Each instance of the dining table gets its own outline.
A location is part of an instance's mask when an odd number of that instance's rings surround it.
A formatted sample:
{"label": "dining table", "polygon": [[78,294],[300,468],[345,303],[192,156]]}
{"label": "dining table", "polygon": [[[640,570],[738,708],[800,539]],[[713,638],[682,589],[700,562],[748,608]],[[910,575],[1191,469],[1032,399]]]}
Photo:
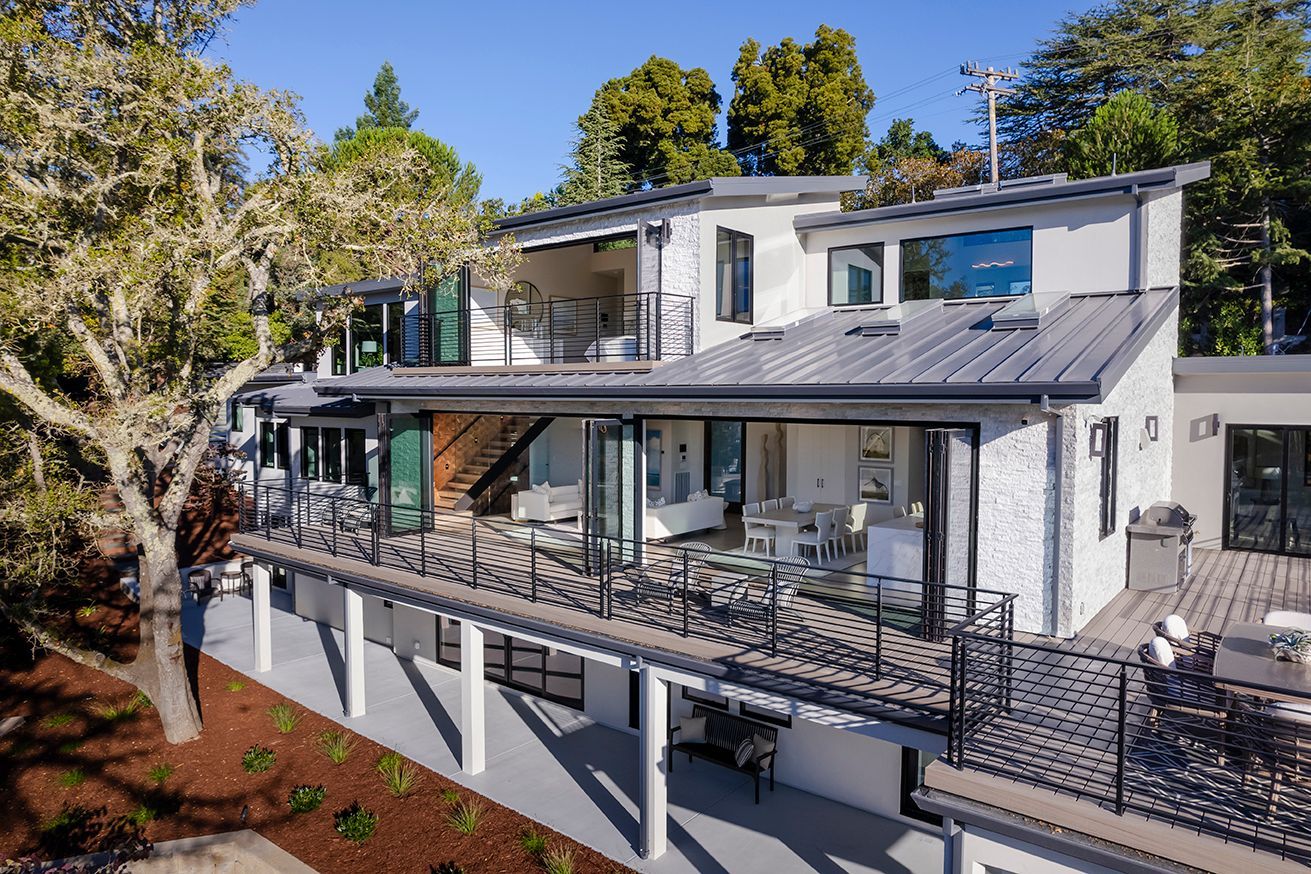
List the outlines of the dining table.
{"label": "dining table", "polygon": [[796,510],[795,506],[768,510],[759,510],[750,515],[743,514],[743,524],[768,525],[775,529],[774,554],[779,556],[792,555],[792,544],[800,530],[814,525],[817,514],[821,512],[829,512],[846,505],[814,502],[807,511]]}
{"label": "dining table", "polygon": [[1216,685],[1231,691],[1266,699],[1305,705],[1311,697],[1311,665],[1275,659],[1270,642],[1270,635],[1286,630],[1281,626],[1255,622],[1244,622],[1228,625],[1216,650],[1213,668]]}

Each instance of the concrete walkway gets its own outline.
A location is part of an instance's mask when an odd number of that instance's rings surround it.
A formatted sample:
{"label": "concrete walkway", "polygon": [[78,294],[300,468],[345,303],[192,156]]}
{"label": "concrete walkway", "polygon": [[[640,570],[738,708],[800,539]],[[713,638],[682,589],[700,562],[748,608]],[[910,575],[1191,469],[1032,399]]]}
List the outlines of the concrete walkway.
{"label": "concrete walkway", "polygon": [[275,599],[272,619],[273,669],[265,674],[252,674],[251,604],[246,597],[232,597],[197,607],[189,603],[183,615],[186,641],[295,701],[426,766],[638,870],[668,874],[679,872],[879,872],[883,874],[925,874],[942,871],[941,837],[782,785],[760,805],[754,805],[748,778],[711,765],[680,767],[669,780],[669,851],[652,863],[636,858],[638,737],[600,725],[570,709],[489,683],[486,701],[487,768],[474,778],[459,772],[459,674],[442,667],[400,659],[387,647],[368,642],[365,655],[367,714],[350,720],[342,717],[343,643],[341,632],[294,615]]}

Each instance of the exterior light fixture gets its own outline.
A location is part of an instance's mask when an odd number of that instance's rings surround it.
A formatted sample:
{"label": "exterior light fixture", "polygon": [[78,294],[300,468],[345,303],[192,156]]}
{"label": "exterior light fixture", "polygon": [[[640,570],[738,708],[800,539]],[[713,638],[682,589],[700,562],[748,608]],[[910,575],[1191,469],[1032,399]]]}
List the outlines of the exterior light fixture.
{"label": "exterior light fixture", "polygon": [[1107,447],[1108,425],[1104,422],[1092,423],[1090,430],[1090,447],[1089,452],[1091,458],[1101,458],[1105,455]]}
{"label": "exterior light fixture", "polygon": [[1152,442],[1157,442],[1159,435],[1159,417],[1154,415],[1150,415],[1146,417],[1144,426],[1148,439]]}

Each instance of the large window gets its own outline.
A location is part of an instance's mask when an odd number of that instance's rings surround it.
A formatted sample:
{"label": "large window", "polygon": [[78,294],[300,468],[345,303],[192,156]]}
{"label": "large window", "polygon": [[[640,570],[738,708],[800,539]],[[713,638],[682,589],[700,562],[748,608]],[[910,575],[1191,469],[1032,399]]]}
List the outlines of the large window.
{"label": "large window", "polygon": [[706,427],[706,481],[710,494],[721,497],[728,503],[734,505],[742,504],[744,491],[743,484],[745,452],[745,423],[738,421],[710,420]]}
{"label": "large window", "polygon": [[351,368],[352,372],[365,368],[380,366],[384,363],[383,350],[383,331],[384,309],[382,303],[365,307],[351,316]]}
{"label": "large window", "polygon": [[882,302],[883,266],[884,247],[882,243],[829,249],[829,304],[837,306],[843,305],[877,303]]}
{"label": "large window", "polygon": [[753,251],[753,240],[751,236],[735,231],[719,228],[717,232],[716,271],[717,318],[721,320],[752,323]]}
{"label": "large window", "polygon": [[346,375],[348,371],[347,361],[348,349],[347,329],[343,327],[338,330],[331,342],[331,375]]}
{"label": "large window", "polygon": [[245,419],[244,411],[244,407],[240,404],[234,401],[232,404],[231,423],[231,430],[237,432],[243,432],[245,429],[244,423]]}
{"label": "large window", "polygon": [[345,476],[347,484],[358,485],[367,485],[367,465],[365,447],[365,432],[361,429],[344,429],[345,455]]}
{"label": "large window", "polygon": [[323,478],[325,482],[342,483],[342,457],[341,453],[342,441],[342,431],[336,427],[322,430],[322,444]]}
{"label": "large window", "polygon": [[270,421],[261,421],[260,426],[260,463],[262,467],[267,468],[287,469],[289,456],[289,426],[285,423],[274,423]]}
{"label": "large window", "polygon": [[404,307],[404,302],[394,302],[386,304],[386,338],[387,362],[391,364],[402,364],[405,358]]}
{"label": "large window", "polygon": [[954,299],[1029,294],[1032,289],[1032,228],[1005,230],[906,240],[901,243],[901,299],[905,301],[937,298]]}
{"label": "large window", "polygon": [[301,427],[301,478],[316,480],[320,479],[320,429],[316,427]]}

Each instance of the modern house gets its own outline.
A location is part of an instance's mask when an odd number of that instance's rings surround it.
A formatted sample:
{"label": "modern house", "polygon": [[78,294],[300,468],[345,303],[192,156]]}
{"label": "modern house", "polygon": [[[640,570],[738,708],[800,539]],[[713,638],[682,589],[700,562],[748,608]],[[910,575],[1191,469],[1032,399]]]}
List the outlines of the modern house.
{"label": "modern house", "polygon": [[[1150,681],[1125,677],[1080,649],[1133,583],[1126,533],[1159,501],[1195,498],[1179,488],[1178,460],[1194,450],[1174,436],[1187,373],[1175,362],[1183,189],[1210,173],[1203,163],[1073,182],[1060,175],[943,191],[925,202],[844,213],[839,196],[864,186],[863,178],[712,179],[501,220],[526,253],[512,289],[498,292],[469,270],[432,280],[416,295],[392,279],[327,290],[362,295],[366,306],[303,379],[234,398],[231,441],[248,454],[244,515],[234,547],[258,561],[253,601],[256,668],[270,667],[270,589],[283,588],[296,614],[346,631],[344,712],[364,713],[368,683],[361,652],[366,639],[461,673],[461,768],[473,775],[484,769],[483,678],[565,705],[641,739],[640,852],[652,859],[665,851],[670,754],[706,728],[691,715],[709,713],[714,757],[735,768],[738,740],[755,741],[740,769],[889,818],[945,817],[951,864],[1021,871],[1041,860],[1079,870],[1162,854],[1100,833],[1085,847],[1041,841],[1041,808],[1023,808],[1028,832],[969,812],[997,794],[970,774],[1079,795],[1045,771],[1029,780],[1042,749],[1067,748],[1076,767],[1119,750],[1117,822],[1140,816],[1126,787],[1125,723],[1144,724]],[[1207,841],[1272,860],[1268,835],[1207,826]],[[1109,709],[1112,731],[1083,746],[1074,716]],[[1304,849],[1311,837],[1284,823],[1279,840]],[[1068,734],[1041,735],[1044,711]]]}

